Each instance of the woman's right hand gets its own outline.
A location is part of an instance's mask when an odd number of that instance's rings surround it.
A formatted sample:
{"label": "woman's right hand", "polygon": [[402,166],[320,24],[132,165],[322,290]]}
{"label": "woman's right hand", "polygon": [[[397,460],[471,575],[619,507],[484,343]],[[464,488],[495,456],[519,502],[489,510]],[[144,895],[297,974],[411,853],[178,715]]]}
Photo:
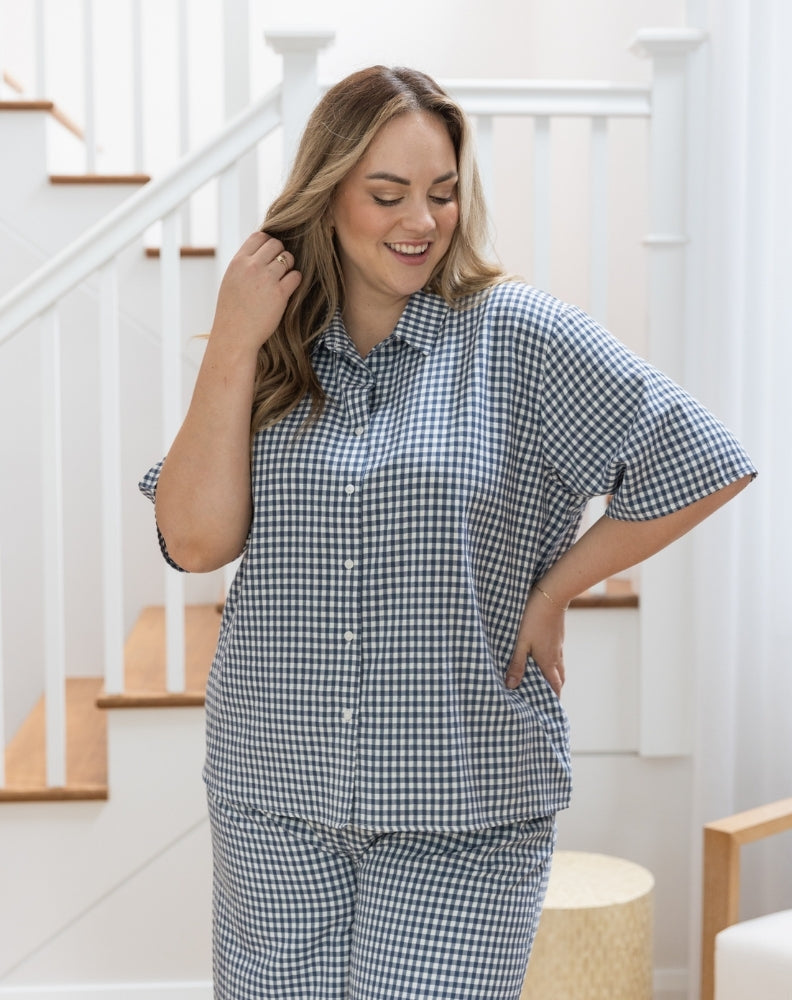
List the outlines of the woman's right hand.
{"label": "woman's right hand", "polygon": [[279,240],[259,231],[249,236],[229,263],[219,290],[211,336],[217,339],[231,338],[235,343],[247,346],[256,351],[277,329],[289,299],[299,285],[302,276],[294,267],[294,257]]}

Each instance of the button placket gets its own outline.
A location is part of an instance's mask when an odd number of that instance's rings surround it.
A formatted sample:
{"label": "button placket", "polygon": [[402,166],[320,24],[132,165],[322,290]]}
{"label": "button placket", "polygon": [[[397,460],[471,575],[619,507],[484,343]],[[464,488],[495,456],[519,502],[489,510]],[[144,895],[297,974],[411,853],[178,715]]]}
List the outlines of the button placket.
{"label": "button placket", "polygon": [[362,488],[369,458],[367,437],[372,381],[368,376],[365,380],[345,387],[346,426],[350,435],[346,480],[342,479],[344,498],[344,535],[339,540],[339,565],[341,572],[339,584],[344,594],[345,619],[341,624],[347,675],[349,682],[338,709],[341,723],[346,734],[345,741],[349,741],[351,759],[355,761],[357,750],[357,732],[355,724],[359,702],[362,664],[362,652],[360,640],[361,626],[360,618],[361,612],[360,575],[355,570],[360,560],[361,527],[363,492]]}

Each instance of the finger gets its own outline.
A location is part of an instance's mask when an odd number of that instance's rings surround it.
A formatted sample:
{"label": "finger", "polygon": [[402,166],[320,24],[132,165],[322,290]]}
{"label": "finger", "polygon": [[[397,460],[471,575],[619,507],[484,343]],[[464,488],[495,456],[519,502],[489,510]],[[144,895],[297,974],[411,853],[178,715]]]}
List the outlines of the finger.
{"label": "finger", "polygon": [[556,696],[560,698],[564,681],[562,671],[557,667],[553,667],[547,672],[543,672],[546,680],[554,692]]}
{"label": "finger", "polygon": [[256,231],[247,237],[240,248],[240,252],[251,255],[255,254],[263,246],[272,239],[269,235],[260,231]]}
{"label": "finger", "polygon": [[563,659],[563,654],[559,653],[558,657],[552,661],[546,664],[537,663],[538,668],[556,695],[560,697],[565,678],[565,669]]}
{"label": "finger", "polygon": [[292,270],[285,274],[279,283],[279,285],[289,298],[297,288],[302,280],[302,275],[300,271]]}
{"label": "finger", "polygon": [[505,679],[506,687],[513,689],[519,687],[525,674],[525,665],[528,660],[528,654],[530,651],[530,643],[526,640],[518,633],[511,660],[506,670],[506,677]]}
{"label": "finger", "polygon": [[278,267],[282,269],[281,278],[292,270],[295,260],[292,254],[288,251],[284,249],[275,255],[270,263],[274,266]]}

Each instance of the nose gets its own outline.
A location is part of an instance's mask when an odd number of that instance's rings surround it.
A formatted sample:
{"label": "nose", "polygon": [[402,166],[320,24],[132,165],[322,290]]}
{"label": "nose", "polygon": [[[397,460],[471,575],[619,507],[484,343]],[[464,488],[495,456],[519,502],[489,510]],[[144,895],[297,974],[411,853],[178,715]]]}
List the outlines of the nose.
{"label": "nose", "polygon": [[436,227],[435,219],[430,204],[425,198],[408,198],[402,222],[404,228],[419,235],[425,235]]}

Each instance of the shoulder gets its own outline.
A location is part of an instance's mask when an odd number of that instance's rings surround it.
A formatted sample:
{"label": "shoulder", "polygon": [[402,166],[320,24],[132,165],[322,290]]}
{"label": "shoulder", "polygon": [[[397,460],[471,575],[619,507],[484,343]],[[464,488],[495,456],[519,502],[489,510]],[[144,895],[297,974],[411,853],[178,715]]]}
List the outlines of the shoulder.
{"label": "shoulder", "polygon": [[516,330],[529,329],[551,331],[566,305],[551,295],[519,280],[509,279],[494,284],[483,291],[467,297],[458,304],[462,311],[473,309],[483,318],[503,328]]}

